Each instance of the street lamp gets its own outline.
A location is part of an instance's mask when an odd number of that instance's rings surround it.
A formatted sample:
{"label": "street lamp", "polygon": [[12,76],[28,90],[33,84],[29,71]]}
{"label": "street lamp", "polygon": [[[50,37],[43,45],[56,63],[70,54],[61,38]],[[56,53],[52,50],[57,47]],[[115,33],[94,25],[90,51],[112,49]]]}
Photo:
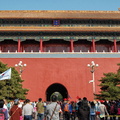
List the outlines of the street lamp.
{"label": "street lamp", "polygon": [[23,64],[22,60],[21,62],[20,60],[18,64],[14,64],[16,65],[14,66],[19,68],[20,76],[21,78],[21,75],[24,70],[24,69],[27,65],[28,64]]}
{"label": "street lamp", "polygon": [[95,90],[95,78],[94,74],[96,67],[100,66],[99,65],[94,63],[94,61],[92,61],[91,64],[86,65],[91,68],[90,72],[92,73],[92,80],[89,81],[89,83],[92,82],[93,84],[93,93],[94,95],[96,91]]}

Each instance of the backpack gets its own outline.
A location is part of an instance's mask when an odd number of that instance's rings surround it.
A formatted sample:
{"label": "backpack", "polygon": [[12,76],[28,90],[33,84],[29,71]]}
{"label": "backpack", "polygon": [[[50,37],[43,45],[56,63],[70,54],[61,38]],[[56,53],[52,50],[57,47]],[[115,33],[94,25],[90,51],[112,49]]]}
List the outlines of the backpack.
{"label": "backpack", "polygon": [[111,114],[117,113],[117,106],[113,104],[110,109],[110,113],[113,113]]}
{"label": "backpack", "polygon": [[114,113],[114,105],[112,105],[110,109],[110,113]]}
{"label": "backpack", "polygon": [[66,104],[64,106],[64,111],[68,112],[69,110],[69,106],[70,105]]}
{"label": "backpack", "polygon": [[10,103],[9,104],[8,102],[7,107],[10,108]]}
{"label": "backpack", "polygon": [[79,109],[82,109],[84,111],[89,111],[90,109],[89,104],[88,106],[88,101],[83,100],[81,103],[81,105]]}
{"label": "backpack", "polygon": [[95,115],[95,107],[91,107],[90,111],[90,115]]}
{"label": "backpack", "polygon": [[5,109],[0,109],[0,120],[5,120],[5,113],[4,115]]}

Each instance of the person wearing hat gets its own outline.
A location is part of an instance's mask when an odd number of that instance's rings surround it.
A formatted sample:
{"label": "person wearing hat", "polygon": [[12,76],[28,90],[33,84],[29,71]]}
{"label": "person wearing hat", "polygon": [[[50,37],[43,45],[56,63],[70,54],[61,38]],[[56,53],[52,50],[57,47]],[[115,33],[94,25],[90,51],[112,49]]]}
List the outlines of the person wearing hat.
{"label": "person wearing hat", "polygon": [[66,99],[65,97],[64,102],[62,106],[63,116],[63,118],[66,120],[70,120],[70,119],[72,112],[72,105],[70,103],[69,99]]}
{"label": "person wearing hat", "polygon": [[9,112],[10,118],[9,120],[20,120],[20,116],[22,115],[22,109],[18,107],[19,101],[20,100],[16,99],[14,101],[14,105],[12,107]]}
{"label": "person wearing hat", "polygon": [[52,97],[52,102],[46,106],[46,112],[47,118],[45,119],[50,120],[59,120],[59,112],[61,108],[60,104],[57,103],[57,97],[58,96],[54,95]]}

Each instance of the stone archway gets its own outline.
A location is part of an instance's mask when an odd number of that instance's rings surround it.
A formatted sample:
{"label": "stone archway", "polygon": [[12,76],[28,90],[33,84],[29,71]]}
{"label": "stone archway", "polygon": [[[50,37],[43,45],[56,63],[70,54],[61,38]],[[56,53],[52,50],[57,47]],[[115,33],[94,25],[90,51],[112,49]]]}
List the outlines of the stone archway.
{"label": "stone archway", "polygon": [[55,92],[59,92],[63,97],[63,98],[67,98],[68,96],[68,92],[66,88],[64,87],[66,86],[62,86],[64,85],[57,83],[55,83],[51,85],[47,88],[46,93],[46,100],[49,101],[50,101],[50,99],[51,95]]}

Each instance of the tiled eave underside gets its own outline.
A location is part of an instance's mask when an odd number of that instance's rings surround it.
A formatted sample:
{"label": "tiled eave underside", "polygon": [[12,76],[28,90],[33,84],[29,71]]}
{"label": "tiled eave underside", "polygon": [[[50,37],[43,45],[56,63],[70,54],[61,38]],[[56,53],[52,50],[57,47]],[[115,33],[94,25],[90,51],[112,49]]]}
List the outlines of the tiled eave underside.
{"label": "tiled eave underside", "polygon": [[38,31],[42,32],[40,31],[47,32],[61,32],[68,31],[83,32],[120,32],[120,27],[0,27],[0,32],[10,32],[8,31],[13,32],[40,32]]}
{"label": "tiled eave underside", "polygon": [[116,20],[114,19],[118,20],[116,19],[120,20],[120,11],[71,11],[73,10],[69,11],[50,11],[42,10],[44,11],[34,10],[24,10],[18,11],[20,10],[7,11],[7,10],[5,11],[0,11],[0,19],[112,19]]}

